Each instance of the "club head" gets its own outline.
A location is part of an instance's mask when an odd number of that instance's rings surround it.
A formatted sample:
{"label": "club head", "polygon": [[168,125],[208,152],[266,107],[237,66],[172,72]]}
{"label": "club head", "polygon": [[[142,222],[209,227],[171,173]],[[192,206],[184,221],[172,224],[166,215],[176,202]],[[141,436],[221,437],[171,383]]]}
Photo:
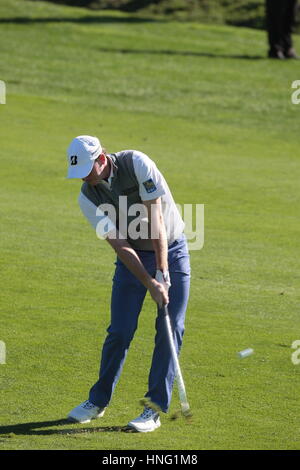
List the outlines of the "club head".
{"label": "club head", "polygon": [[188,420],[192,418],[193,415],[192,414],[190,409],[184,409],[186,410],[180,409],[171,415],[170,419],[172,420],[176,420],[181,417],[183,416],[184,418]]}
{"label": "club head", "polygon": [[191,419],[193,415],[191,411],[189,410],[191,409],[184,411],[182,411],[182,415],[187,419]]}

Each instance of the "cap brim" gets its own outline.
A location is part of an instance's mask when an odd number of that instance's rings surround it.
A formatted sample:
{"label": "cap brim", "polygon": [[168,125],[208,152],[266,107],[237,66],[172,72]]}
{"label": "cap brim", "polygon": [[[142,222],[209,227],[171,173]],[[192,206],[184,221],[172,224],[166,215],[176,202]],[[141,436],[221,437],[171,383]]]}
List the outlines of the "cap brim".
{"label": "cap brim", "polygon": [[89,174],[92,170],[94,164],[94,160],[91,160],[91,161],[84,165],[79,165],[69,166],[68,171],[67,178],[84,178],[89,175]]}

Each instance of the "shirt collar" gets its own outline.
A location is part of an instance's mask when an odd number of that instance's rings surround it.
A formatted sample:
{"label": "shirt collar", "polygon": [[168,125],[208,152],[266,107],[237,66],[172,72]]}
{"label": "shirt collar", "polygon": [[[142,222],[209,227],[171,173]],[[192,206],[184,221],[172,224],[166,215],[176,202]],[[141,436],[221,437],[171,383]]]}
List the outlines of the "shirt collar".
{"label": "shirt collar", "polygon": [[[110,166],[110,174],[108,178],[107,184],[111,187],[111,183],[115,173],[117,172],[117,168],[118,169],[110,155],[107,155],[108,160],[109,158]],[[105,183],[106,183],[106,181],[102,181]]]}

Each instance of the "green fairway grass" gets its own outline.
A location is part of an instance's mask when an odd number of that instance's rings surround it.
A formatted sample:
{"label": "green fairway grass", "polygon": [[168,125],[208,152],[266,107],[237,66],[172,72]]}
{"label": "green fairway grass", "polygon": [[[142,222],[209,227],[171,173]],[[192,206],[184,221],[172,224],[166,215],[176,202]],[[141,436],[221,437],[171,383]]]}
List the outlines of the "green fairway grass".
{"label": "green fairway grass", "polygon": [[[97,12],[40,2],[9,0],[0,3],[0,77],[7,85],[6,105],[0,104],[1,218],[1,301],[0,340],[6,343],[6,364],[0,364],[0,449],[299,449],[300,366],[292,363],[292,342],[300,338],[299,243],[300,228],[299,215],[299,139],[300,105],[291,104],[292,82],[300,79],[299,63],[295,61],[271,61],[266,58],[266,32],[241,28],[150,20],[109,11]],[[161,415],[162,427],[150,434],[122,433],[122,427],[141,412],[139,401],[145,394],[154,341],[155,307],[148,295],[120,380],[105,417],[88,424],[67,424],[62,421],[73,407],[88,398],[89,387],[97,380],[100,353],[109,323],[110,292],[115,256],[106,242],[99,240],[82,215],[76,202],[81,182],[66,180],[66,148],[73,137],[80,134],[97,135],[109,152],[132,148],[148,153],[166,177],[177,203],[205,204],[205,242],[202,251],[191,251],[192,285],[180,362],[193,415],[192,421],[169,420],[180,404],[176,387],[169,415]],[[254,348],[254,355],[239,360],[236,353],[248,347]],[[300,37],[295,35],[295,44],[300,52]]]}

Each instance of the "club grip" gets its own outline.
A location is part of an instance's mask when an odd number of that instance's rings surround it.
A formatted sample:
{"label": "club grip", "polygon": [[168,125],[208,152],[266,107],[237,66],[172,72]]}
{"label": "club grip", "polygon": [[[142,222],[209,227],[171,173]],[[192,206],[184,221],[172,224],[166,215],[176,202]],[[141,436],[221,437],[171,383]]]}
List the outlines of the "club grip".
{"label": "club grip", "polygon": [[168,311],[168,307],[167,304],[164,304],[160,309],[160,310],[164,316],[168,316],[169,315]]}

